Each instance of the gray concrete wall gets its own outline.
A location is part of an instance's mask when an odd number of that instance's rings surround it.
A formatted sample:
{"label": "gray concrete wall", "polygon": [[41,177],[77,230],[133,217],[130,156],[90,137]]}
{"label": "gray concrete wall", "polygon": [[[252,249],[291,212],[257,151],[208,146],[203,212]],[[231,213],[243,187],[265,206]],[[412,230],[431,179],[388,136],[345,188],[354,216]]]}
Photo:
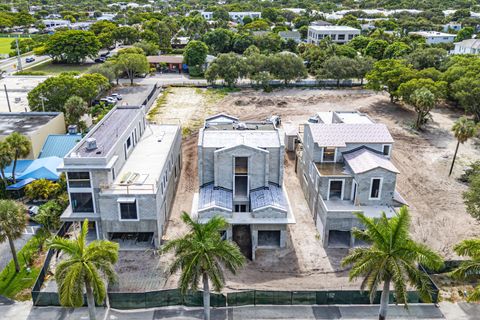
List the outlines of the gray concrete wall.
{"label": "gray concrete wall", "polygon": [[219,215],[223,217],[228,219],[233,217],[233,215],[232,211],[227,210],[219,208],[210,208],[212,209],[207,209],[200,212],[198,212],[198,217],[201,219],[210,219],[217,215]]}
{"label": "gray concrete wall", "polygon": [[[263,225],[253,224],[251,226],[252,248],[252,259],[255,260],[255,253],[258,247],[258,231],[261,230],[266,230],[270,231],[272,230],[276,230],[280,231],[280,248],[285,248],[286,246],[287,234],[287,226],[283,224],[284,225]],[[273,246],[272,249],[274,249]],[[265,247],[260,247],[263,248]]]}
{"label": "gray concrete wall", "polygon": [[286,211],[282,211],[271,207],[268,207],[261,209],[251,213],[254,218],[285,218],[287,217],[287,213]]}
{"label": "gray concrete wall", "polygon": [[[361,174],[355,175],[355,179],[358,183],[357,192],[357,200],[360,205],[386,205],[388,206],[393,205],[393,198],[396,182],[396,174],[390,171],[386,170],[382,168],[378,168]],[[379,200],[369,200],[371,180],[371,178],[383,178],[381,190],[381,196]]]}

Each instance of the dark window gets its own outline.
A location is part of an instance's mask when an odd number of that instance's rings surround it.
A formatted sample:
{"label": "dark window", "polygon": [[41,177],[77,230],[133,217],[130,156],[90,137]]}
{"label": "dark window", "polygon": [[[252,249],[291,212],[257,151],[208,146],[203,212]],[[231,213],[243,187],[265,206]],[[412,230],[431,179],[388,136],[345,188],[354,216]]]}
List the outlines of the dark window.
{"label": "dark window", "polygon": [[323,161],[326,162],[334,162],[335,160],[335,148],[330,148],[327,147],[323,148]]}
{"label": "dark window", "polygon": [[248,172],[248,158],[246,157],[235,157],[235,174],[247,174]]}
{"label": "dark window", "polygon": [[381,179],[377,178],[373,178],[375,179],[372,179],[371,187],[371,191],[370,198],[378,198],[380,197],[380,193]]}
{"label": "dark window", "polygon": [[132,202],[126,203],[120,203],[120,219],[123,220],[137,220],[138,218],[137,212],[136,201]]}
{"label": "dark window", "polygon": [[235,205],[235,212],[247,212],[247,206],[245,205]]}
{"label": "dark window", "polygon": [[68,172],[67,175],[69,183],[70,188],[87,188],[91,187],[90,180],[90,176],[89,172]]}
{"label": "dark window", "polygon": [[383,154],[387,156],[390,154],[390,145],[384,145],[383,148]]}
{"label": "dark window", "polygon": [[351,34],[349,36],[348,34],[348,39],[351,40],[352,40],[354,36],[355,35]]}
{"label": "dark window", "polygon": [[345,34],[341,34],[339,35],[338,36],[338,40],[345,40]]}
{"label": "dark window", "polygon": [[335,199],[341,199],[342,197],[343,181],[330,181],[330,189],[329,198],[330,200]]}
{"label": "dark window", "polygon": [[129,137],[126,142],[126,146],[128,150],[129,149],[131,145],[131,137]]}
{"label": "dark window", "polygon": [[279,247],[280,245],[280,238],[281,232],[277,230],[275,231],[260,231],[259,229],[258,234],[258,246],[268,246],[273,247],[271,246]]}
{"label": "dark window", "polygon": [[93,198],[91,193],[70,193],[71,199],[72,211],[75,212],[94,212],[93,203]]}

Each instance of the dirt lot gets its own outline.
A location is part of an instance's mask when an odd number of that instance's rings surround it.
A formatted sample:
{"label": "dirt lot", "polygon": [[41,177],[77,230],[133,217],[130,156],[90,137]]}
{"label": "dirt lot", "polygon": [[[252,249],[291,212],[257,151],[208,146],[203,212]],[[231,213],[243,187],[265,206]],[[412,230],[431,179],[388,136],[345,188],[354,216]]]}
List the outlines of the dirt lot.
{"label": "dirt lot", "polygon": [[[451,246],[463,239],[480,235],[479,223],[466,213],[461,196],[466,187],[456,180],[465,165],[480,156],[478,141],[470,141],[460,147],[456,168],[451,178],[447,176],[456,141],[450,131],[453,122],[462,114],[458,111],[440,107],[432,113],[432,120],[424,132],[418,133],[409,130],[415,116],[412,111],[390,103],[387,96],[363,90],[309,90],[289,89],[266,93],[249,90],[233,93],[225,97],[194,89],[175,88],[168,97],[166,105],[159,114],[157,120],[164,121],[168,118],[179,118],[184,126],[193,130],[187,130],[183,144],[183,168],[181,178],[166,234],[167,239],[175,238],[186,231],[179,218],[182,211],[190,212],[194,193],[198,190],[196,165],[197,129],[206,115],[224,112],[237,116],[245,120],[262,119],[274,114],[279,114],[284,122],[302,123],[315,112],[334,110],[359,110],[368,114],[378,122],[386,123],[395,139],[393,151],[393,161],[400,171],[397,181],[397,188],[408,202],[413,216],[412,234],[415,239],[427,244],[448,259],[455,257]],[[226,289],[255,288],[302,289],[339,288],[358,288],[358,284],[349,283],[346,274],[339,266],[339,261],[346,251],[336,250],[328,253],[322,248],[309,211],[294,173],[292,159],[286,159],[286,169],[285,182],[288,195],[293,206],[297,223],[290,227],[289,249],[279,250],[275,254],[260,252],[256,261],[249,263],[237,276],[228,276]],[[176,277],[169,277],[166,287],[176,286]],[[171,261],[170,255],[161,257],[161,263]]]}

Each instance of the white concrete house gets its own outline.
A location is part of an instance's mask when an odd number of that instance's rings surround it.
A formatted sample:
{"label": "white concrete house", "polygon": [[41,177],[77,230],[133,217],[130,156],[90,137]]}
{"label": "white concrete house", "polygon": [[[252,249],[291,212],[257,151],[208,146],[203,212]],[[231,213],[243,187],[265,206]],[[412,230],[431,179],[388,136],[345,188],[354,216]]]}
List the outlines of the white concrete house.
{"label": "white concrete house", "polygon": [[61,216],[61,220],[79,223],[88,218],[90,226],[92,238],[107,239],[119,242],[121,248],[142,249],[160,246],[164,229],[169,216],[181,170],[181,126],[168,124],[156,125],[146,123],[144,107],[118,106],[111,110],[64,158],[64,164],[57,170],[66,173],[70,205]]}
{"label": "white concrete house", "polygon": [[287,225],[295,222],[287,194],[283,185],[285,144],[283,131],[276,128],[273,123],[264,121],[254,122],[240,122],[238,118],[223,114],[220,114],[206,119],[204,127],[199,131],[198,154],[199,193],[194,198],[192,213],[203,224],[217,214],[226,218],[230,225],[225,232],[225,237],[236,242],[245,256],[254,261],[257,249],[267,250],[286,247]]}
{"label": "white concrete house", "polygon": [[453,42],[456,36],[455,34],[450,34],[441,32],[433,31],[419,31],[415,32],[410,32],[411,35],[417,35],[422,37],[426,39],[426,44],[428,44],[451,43]]}
{"label": "white concrete house", "polygon": [[333,25],[327,26],[315,26],[311,25],[313,26],[309,26],[308,31],[307,42],[310,43],[317,44],[323,39],[328,37],[335,43],[343,44],[348,42],[360,34],[360,30],[347,26],[337,26]]}
{"label": "white concrete house", "polygon": [[460,42],[455,42],[455,47],[453,51],[450,52],[453,54],[480,54],[480,39],[467,39]]}

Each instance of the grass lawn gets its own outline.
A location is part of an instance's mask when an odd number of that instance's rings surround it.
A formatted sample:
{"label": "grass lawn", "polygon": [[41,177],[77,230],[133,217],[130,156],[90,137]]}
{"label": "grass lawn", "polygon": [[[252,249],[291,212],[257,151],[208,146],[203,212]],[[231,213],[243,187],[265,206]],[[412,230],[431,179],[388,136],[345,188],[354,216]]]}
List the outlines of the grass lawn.
{"label": "grass lawn", "polygon": [[[46,235],[40,231],[34,236],[33,236],[17,254],[21,269],[19,273],[16,274],[13,260],[12,259],[0,274],[0,295],[2,295],[12,299],[23,301],[30,299],[30,291],[34,284],[42,266],[43,260],[43,252],[39,253],[39,247],[41,247],[46,239]],[[25,258],[30,264],[31,262],[30,271],[27,271]]]}
{"label": "grass lawn", "polygon": [[15,40],[15,38],[14,37],[6,38],[2,38],[4,37],[0,38],[0,54],[6,54],[11,53],[9,52],[13,50],[11,48],[10,50],[11,42]]}
{"label": "grass lawn", "polygon": [[42,63],[32,67],[25,70],[24,73],[33,72],[38,74],[42,73],[46,75],[56,75],[65,72],[76,72],[83,73],[91,66],[95,64],[91,63],[87,63],[79,65],[80,64],[66,64],[52,63],[52,61],[47,61],[49,62]]}

